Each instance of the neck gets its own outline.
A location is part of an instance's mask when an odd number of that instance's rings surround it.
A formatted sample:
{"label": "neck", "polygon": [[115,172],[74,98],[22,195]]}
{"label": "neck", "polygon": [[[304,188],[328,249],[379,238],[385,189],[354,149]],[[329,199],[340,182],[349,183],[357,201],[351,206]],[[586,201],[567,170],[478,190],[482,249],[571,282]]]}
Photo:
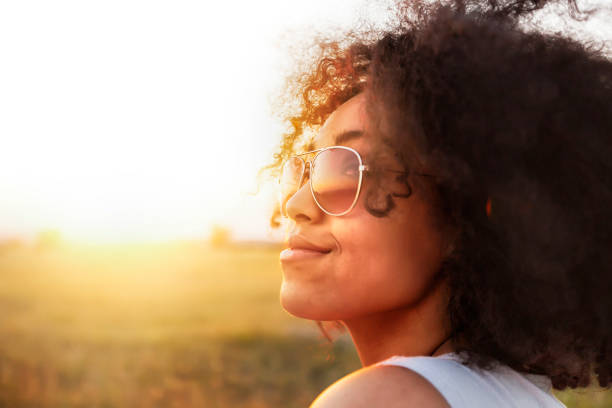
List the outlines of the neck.
{"label": "neck", "polygon": [[446,286],[444,282],[440,282],[422,299],[418,303],[351,319],[343,321],[352,338],[363,366],[368,366],[395,355],[412,356],[420,356],[439,355],[453,351],[452,343],[449,338],[450,331],[446,307]]}

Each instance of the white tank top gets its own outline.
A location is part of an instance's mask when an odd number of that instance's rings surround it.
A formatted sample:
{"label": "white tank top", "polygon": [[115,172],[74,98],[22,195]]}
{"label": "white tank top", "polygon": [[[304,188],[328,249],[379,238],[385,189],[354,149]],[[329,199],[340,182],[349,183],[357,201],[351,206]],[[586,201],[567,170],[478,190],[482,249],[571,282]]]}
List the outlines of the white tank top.
{"label": "white tank top", "polygon": [[374,365],[392,365],[405,367],[418,373],[430,382],[442,395],[452,408],[566,408],[553,394],[550,379],[544,376],[519,373],[506,366],[499,364],[496,368],[489,370],[483,370],[462,365],[460,356],[454,353],[449,353],[436,357],[417,357],[393,356]]}

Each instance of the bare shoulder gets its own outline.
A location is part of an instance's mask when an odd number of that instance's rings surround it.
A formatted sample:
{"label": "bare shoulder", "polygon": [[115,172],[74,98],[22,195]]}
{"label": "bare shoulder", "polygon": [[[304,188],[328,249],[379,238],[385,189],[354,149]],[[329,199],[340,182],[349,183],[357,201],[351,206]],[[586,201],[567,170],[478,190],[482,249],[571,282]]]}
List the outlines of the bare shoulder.
{"label": "bare shoulder", "polygon": [[376,366],[363,368],[348,375],[337,381],[321,393],[309,408],[341,408],[346,407],[356,408],[365,407],[404,408],[408,407],[431,408],[450,408],[450,406],[441,394],[432,384],[419,374],[407,368],[396,366]]}

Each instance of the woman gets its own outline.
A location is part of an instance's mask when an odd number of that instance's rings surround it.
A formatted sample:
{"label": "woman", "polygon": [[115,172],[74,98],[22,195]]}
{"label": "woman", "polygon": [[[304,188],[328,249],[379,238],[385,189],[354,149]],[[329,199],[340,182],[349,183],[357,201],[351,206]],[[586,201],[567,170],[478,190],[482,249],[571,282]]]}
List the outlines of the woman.
{"label": "woman", "polygon": [[313,407],[560,407],[550,388],[583,387],[595,380],[604,387],[611,383],[612,355],[612,106],[612,63],[600,48],[557,35],[523,31],[519,19],[543,4],[539,2],[476,2],[458,0],[443,4],[411,2],[402,7],[399,27],[370,40],[357,40],[345,47],[328,42],[315,68],[295,82],[301,105],[286,115],[294,130],[285,135],[274,167],[280,179],[280,214],[293,223],[287,247],[280,256],[283,272],[281,304],[290,314],[307,319],[342,322],[355,343],[363,368],[334,383],[315,400]]}

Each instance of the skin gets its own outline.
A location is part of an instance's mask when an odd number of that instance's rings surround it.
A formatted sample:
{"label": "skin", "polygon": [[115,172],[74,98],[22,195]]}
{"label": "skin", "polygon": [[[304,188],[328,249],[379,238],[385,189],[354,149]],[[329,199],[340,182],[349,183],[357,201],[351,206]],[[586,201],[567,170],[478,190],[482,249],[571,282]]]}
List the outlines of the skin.
{"label": "skin", "polygon": [[[327,215],[316,205],[306,181],[297,192],[286,200],[286,212],[294,224],[292,234],[299,234],[317,246],[333,249],[329,254],[308,259],[282,261],[283,278],[280,294],[281,304],[289,313],[302,318],[324,321],[339,320],[348,329],[364,367],[332,385],[315,400],[312,407],[373,406],[384,405],[391,408],[400,401],[407,405],[441,407],[448,406],[445,400],[429,382],[410,370],[400,367],[387,366],[369,367],[374,363],[395,355],[439,355],[454,349],[448,340],[449,325],[446,307],[448,288],[445,280],[437,276],[441,263],[451,247],[446,235],[435,227],[430,207],[421,192],[415,188],[409,198],[395,198],[396,207],[385,217],[375,217],[365,210],[363,189],[355,208],[341,217]],[[369,135],[364,95],[360,94],[340,106],[328,119],[314,140],[315,148],[335,145],[335,137],[343,132],[359,130],[364,132],[363,136],[342,143],[359,151],[366,165],[375,142]],[[377,158],[376,164],[386,168],[400,170],[401,166],[388,154]],[[390,176],[385,177],[384,187],[401,191],[405,189]],[[366,175],[362,188],[367,192],[369,179]]]}

